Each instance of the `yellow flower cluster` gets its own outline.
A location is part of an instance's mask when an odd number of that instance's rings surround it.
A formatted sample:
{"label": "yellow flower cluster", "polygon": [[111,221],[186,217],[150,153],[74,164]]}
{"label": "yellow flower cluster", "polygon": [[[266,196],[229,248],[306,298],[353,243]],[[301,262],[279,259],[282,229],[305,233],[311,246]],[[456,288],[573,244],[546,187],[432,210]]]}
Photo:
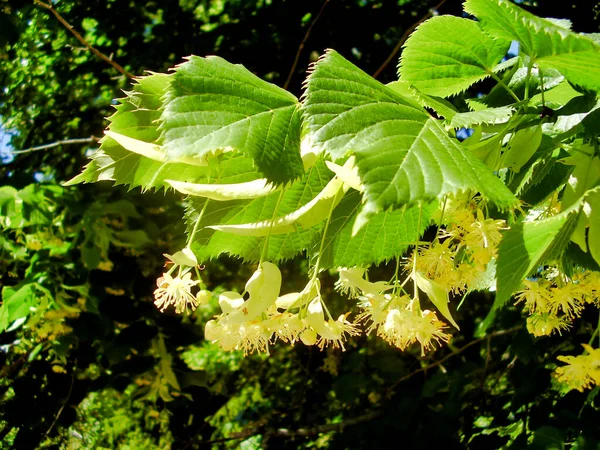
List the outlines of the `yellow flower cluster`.
{"label": "yellow flower cluster", "polygon": [[245,291],[249,296],[246,300],[242,294],[231,291],[223,292],[218,299],[222,312],[217,318],[208,322],[205,328],[205,338],[218,344],[225,350],[242,349],[246,355],[255,351],[268,352],[270,343],[278,339],[293,344],[299,340],[308,345],[317,345],[321,348],[328,346],[343,349],[346,336],[359,334],[358,328],[347,320],[347,314],[340,315],[335,321],[330,315],[321,297],[319,282],[315,279],[310,281],[303,291],[280,296],[281,274],[277,266],[264,261],[246,284]]}
{"label": "yellow flower cluster", "polygon": [[566,385],[571,389],[576,389],[582,392],[586,389],[596,386],[600,386],[600,349],[595,349],[586,344],[582,344],[587,354],[576,356],[559,356],[557,360],[567,363],[567,365],[557,368],[555,372],[558,380]]}
{"label": "yellow flower cluster", "polygon": [[418,341],[421,346],[421,354],[423,355],[437,343],[449,341],[450,335],[445,332],[446,324],[438,319],[435,312],[428,310],[421,310],[417,300],[407,295],[399,296],[388,294],[367,294],[360,305],[365,311],[359,316],[359,320],[370,320],[371,324],[367,331],[375,331],[377,335],[389,343],[403,350],[410,345]]}
{"label": "yellow flower cluster", "polygon": [[558,273],[558,269],[554,268],[545,271],[549,279],[542,277],[536,280],[524,280],[522,289],[515,293],[516,304],[523,303],[525,311],[530,314],[527,320],[527,327],[530,333],[536,336],[545,336],[571,328],[573,320],[579,317],[585,305],[589,303],[600,307],[600,273],[586,270],[570,279]]}
{"label": "yellow flower cluster", "polygon": [[340,269],[340,278],[336,286],[342,291],[352,291],[360,298],[359,306],[364,310],[357,318],[357,322],[371,321],[366,333],[375,331],[377,335],[393,345],[403,350],[410,345],[418,341],[421,346],[422,354],[436,343],[448,342],[450,336],[443,331],[447,328],[445,324],[437,318],[436,313],[428,310],[421,310],[418,299],[405,295],[398,295],[384,292],[392,289],[392,286],[380,281],[375,283],[364,280],[364,269]]}
{"label": "yellow flower cluster", "polygon": [[501,238],[501,230],[506,228],[505,220],[486,219],[482,211],[473,200],[465,201],[455,200],[449,202],[444,211],[443,223],[446,229],[440,231],[440,238],[431,243],[419,246],[414,256],[410,258],[411,266],[415,265],[418,272],[446,288],[448,292],[461,293],[476,285],[485,272],[487,266],[497,253],[497,246]]}

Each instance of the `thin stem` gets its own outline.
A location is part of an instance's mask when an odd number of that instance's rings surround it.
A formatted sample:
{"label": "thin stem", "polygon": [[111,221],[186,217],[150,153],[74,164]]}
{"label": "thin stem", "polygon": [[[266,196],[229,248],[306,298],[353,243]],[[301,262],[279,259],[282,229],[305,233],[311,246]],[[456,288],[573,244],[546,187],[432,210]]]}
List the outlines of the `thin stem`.
{"label": "thin stem", "polygon": [[283,86],[284,90],[288,88],[297,66],[299,59],[301,53],[307,41],[314,26],[320,18],[322,14],[330,0],[325,0],[318,13],[314,19],[310,24],[307,30],[303,39],[300,44],[295,56],[295,58],[287,78]]}
{"label": "thin stem", "polygon": [[598,335],[599,341],[599,348],[600,346],[600,310],[599,313],[599,317],[597,326],[588,343],[591,347],[596,336],[597,335]]}
{"label": "thin stem", "polygon": [[446,208],[448,197],[449,196],[445,195],[444,198],[442,209],[439,222],[438,227],[434,241],[435,243],[435,241],[439,242],[439,237],[440,227],[442,226]]}
{"label": "thin stem", "polygon": [[527,70],[525,82],[525,89],[524,98],[525,100],[529,99],[529,82],[530,80],[533,63],[530,61],[527,67]]}
{"label": "thin stem", "polygon": [[331,205],[329,213],[324,228],[317,257],[317,260],[314,267],[313,280],[317,277],[320,266],[321,259],[327,233],[331,218],[334,209],[337,204],[334,200]]}
{"label": "thin stem", "polygon": [[388,57],[374,73],[372,78],[377,78],[396,56],[400,50],[402,46],[408,38],[411,33],[423,22],[428,19],[433,15],[435,11],[439,10],[444,4],[448,0],[442,0],[436,5],[429,9],[427,13],[405,31],[396,45]]}
{"label": "thin stem", "polygon": [[34,0],[34,3],[50,11],[61,23],[68,30],[87,48],[95,55],[102,60],[109,64],[126,77],[130,78],[134,78],[134,75],[129,72],[120,65],[104,54],[93,47],[58,13],[50,3],[44,3],[38,0]]}
{"label": "thin stem", "polygon": [[22,150],[12,150],[11,153],[14,154],[23,154],[28,153],[45,150],[65,145],[81,144],[98,142],[100,139],[94,136],[90,136],[89,138],[78,138],[61,140],[51,143],[43,145]]}
{"label": "thin stem", "polygon": [[274,210],[272,219],[268,231],[267,235],[265,237],[265,241],[261,253],[259,263],[259,267],[266,257],[268,252],[268,245],[272,229],[275,221],[275,217],[277,213],[284,194],[284,190],[282,189],[279,196]]}
{"label": "thin stem", "polygon": [[389,396],[394,389],[401,383],[409,379],[413,376],[419,373],[424,372],[441,365],[450,359],[471,347],[485,340],[514,333],[522,328],[522,326],[515,326],[515,327],[508,329],[495,332],[483,337],[476,339],[453,351],[444,357],[424,367],[422,367],[398,379],[387,391],[386,396]]}
{"label": "thin stem", "polygon": [[399,280],[399,271],[401,263],[400,262],[400,257],[396,255],[396,262],[395,271],[392,279],[393,281],[394,286],[393,291],[393,295],[396,295],[399,288],[398,284]]}
{"label": "thin stem", "polygon": [[509,93],[517,103],[521,101],[511,88],[509,87],[502,81],[500,77],[498,77],[495,73],[491,72],[489,72],[490,76],[495,79],[497,83]]}
{"label": "thin stem", "polygon": [[540,86],[541,92],[542,107],[545,107],[545,93],[543,76],[541,68],[538,67],[538,70],[540,82]]}
{"label": "thin stem", "polygon": [[64,401],[57,413],[53,421],[48,429],[44,435],[44,438],[46,438],[52,430],[56,424],[61,415],[71,396],[73,388],[75,376],[75,372],[77,369],[77,360],[75,360],[75,364],[72,371],[72,376],[70,385],[69,390],[67,396]]}
{"label": "thin stem", "polygon": [[192,243],[195,236],[198,230],[204,214],[210,201],[211,200],[207,199],[206,200],[200,213],[199,214],[198,219],[197,219],[191,232],[187,242],[186,247],[189,247]]}
{"label": "thin stem", "polygon": [[413,253],[413,287],[414,291],[413,295],[417,302],[419,298],[417,282],[417,278],[415,274],[417,270],[417,260],[418,256],[420,231],[421,227],[422,213],[422,206],[420,203],[419,208],[419,213],[417,231],[417,239],[415,243],[415,247]]}

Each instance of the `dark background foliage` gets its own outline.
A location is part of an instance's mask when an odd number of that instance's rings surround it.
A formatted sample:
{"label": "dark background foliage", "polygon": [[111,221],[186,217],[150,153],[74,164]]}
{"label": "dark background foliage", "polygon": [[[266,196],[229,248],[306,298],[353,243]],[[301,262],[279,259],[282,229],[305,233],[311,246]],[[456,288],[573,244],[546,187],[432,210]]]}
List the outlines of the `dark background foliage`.
{"label": "dark background foliage", "polygon": [[[470,297],[457,313],[462,328],[449,345],[421,359],[418,349],[401,352],[369,337],[349,342],[346,353],[275,344],[269,357],[227,354],[203,341],[203,323],[217,310],[214,301],[188,318],[157,312],[152,302],[152,292],[165,260],[161,254],[179,249],[183,239],[181,198],[173,194],[144,194],[111,188],[107,182],[64,189],[59,184],[77,174],[94,144],[56,146],[45,150],[14,154],[10,152],[68,139],[100,136],[115,99],[129,86],[129,80],[88,51],[47,10],[29,1],[5,0],[0,3],[0,118],[2,125],[0,184],[21,190],[26,200],[16,213],[5,198],[0,198],[0,216],[12,218],[0,237],[0,282],[5,303],[12,292],[20,292],[30,308],[27,321],[0,333],[0,441],[5,448],[184,448],[233,447],[260,448],[434,448],[442,443],[448,449],[531,448],[600,448],[600,413],[595,390],[590,393],[563,392],[551,376],[558,355],[578,351],[596,317],[582,318],[578,328],[563,336],[534,340],[524,329],[520,313],[508,307],[498,319],[490,337],[474,340],[476,327],[491,306],[490,297]],[[122,0],[58,1],[54,7],[96,49],[111,56],[133,74],[167,70],[191,54],[217,54],[280,86],[285,84],[299,45],[323,5],[321,1],[269,0],[195,0],[134,2]],[[435,5],[425,1],[330,0],[303,47],[288,89],[299,96],[308,65],[327,48],[334,48],[369,73],[375,73],[404,34]],[[600,11],[595,1],[541,1],[521,3],[536,15],[572,19],[576,31],[600,32]],[[204,273],[209,288],[241,286],[252,270],[228,259],[208,263]],[[285,283],[300,285],[306,262],[289,262],[283,269]],[[434,13],[462,15],[461,1],[447,0]],[[395,79],[396,56],[378,78],[385,83]]]}

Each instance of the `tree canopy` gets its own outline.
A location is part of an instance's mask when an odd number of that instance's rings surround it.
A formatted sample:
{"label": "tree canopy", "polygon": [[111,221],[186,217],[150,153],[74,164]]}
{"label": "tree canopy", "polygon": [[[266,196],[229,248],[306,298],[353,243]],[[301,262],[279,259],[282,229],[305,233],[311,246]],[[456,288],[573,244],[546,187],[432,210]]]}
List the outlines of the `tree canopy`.
{"label": "tree canopy", "polygon": [[451,448],[599,448],[600,284],[600,179],[598,101],[600,73],[600,10],[595,2],[477,0],[429,2],[414,0],[239,1],[231,0],[32,2],[7,0],[0,14],[1,145],[0,185],[0,442],[8,448],[392,448],[430,448],[442,442]]}

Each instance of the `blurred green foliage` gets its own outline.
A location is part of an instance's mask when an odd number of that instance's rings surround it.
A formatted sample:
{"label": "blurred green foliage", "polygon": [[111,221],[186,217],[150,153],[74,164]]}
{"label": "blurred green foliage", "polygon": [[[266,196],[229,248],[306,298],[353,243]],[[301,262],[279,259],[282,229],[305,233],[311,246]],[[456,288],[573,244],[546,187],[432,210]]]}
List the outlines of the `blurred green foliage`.
{"label": "blurred green foliage", "polygon": [[[562,337],[534,339],[522,328],[473,342],[477,318],[485,317],[492,301],[484,296],[465,303],[458,313],[462,333],[447,347],[422,359],[416,349],[402,353],[370,337],[350,342],[346,352],[274,345],[270,357],[225,353],[202,338],[202,326],[217,309],[216,298],[187,318],[157,312],[152,302],[152,291],[166,254],[181,248],[184,231],[173,226],[184,213],[180,197],[173,194],[144,195],[100,184],[64,189],[59,183],[77,174],[91,145],[72,145],[10,156],[9,148],[24,149],[65,139],[100,136],[114,100],[130,85],[127,79],[91,54],[46,10],[29,1],[5,0],[0,5],[0,109],[4,162],[0,169],[0,263],[0,440],[3,448],[117,448],[121,449],[210,448],[435,448],[442,443],[447,449],[534,448],[600,449],[600,407],[597,388],[589,393],[566,392],[551,378],[557,355],[580,352],[581,335],[588,336],[597,318],[584,316],[577,329]],[[168,69],[188,54],[216,54],[244,66],[263,78],[282,86],[308,26],[321,7],[320,1],[267,0],[259,1],[196,0],[132,2],[123,0],[59,1],[54,7],[94,46],[135,74]],[[333,48],[373,74],[406,30],[432,7],[424,1],[331,0],[308,40],[289,89],[298,94],[308,64],[326,48]],[[600,32],[599,8],[594,1],[538,2],[531,10],[540,16],[569,17],[578,31]],[[203,274],[210,286],[241,287],[252,270],[225,259],[208,264]],[[498,318],[497,332],[525,322],[518,311],[508,308]],[[304,277],[305,263],[291,262],[282,268],[287,283]],[[460,2],[447,1],[441,12],[460,14]],[[382,82],[395,78],[393,63],[381,75]],[[445,356],[452,356],[434,368],[424,369]]]}

